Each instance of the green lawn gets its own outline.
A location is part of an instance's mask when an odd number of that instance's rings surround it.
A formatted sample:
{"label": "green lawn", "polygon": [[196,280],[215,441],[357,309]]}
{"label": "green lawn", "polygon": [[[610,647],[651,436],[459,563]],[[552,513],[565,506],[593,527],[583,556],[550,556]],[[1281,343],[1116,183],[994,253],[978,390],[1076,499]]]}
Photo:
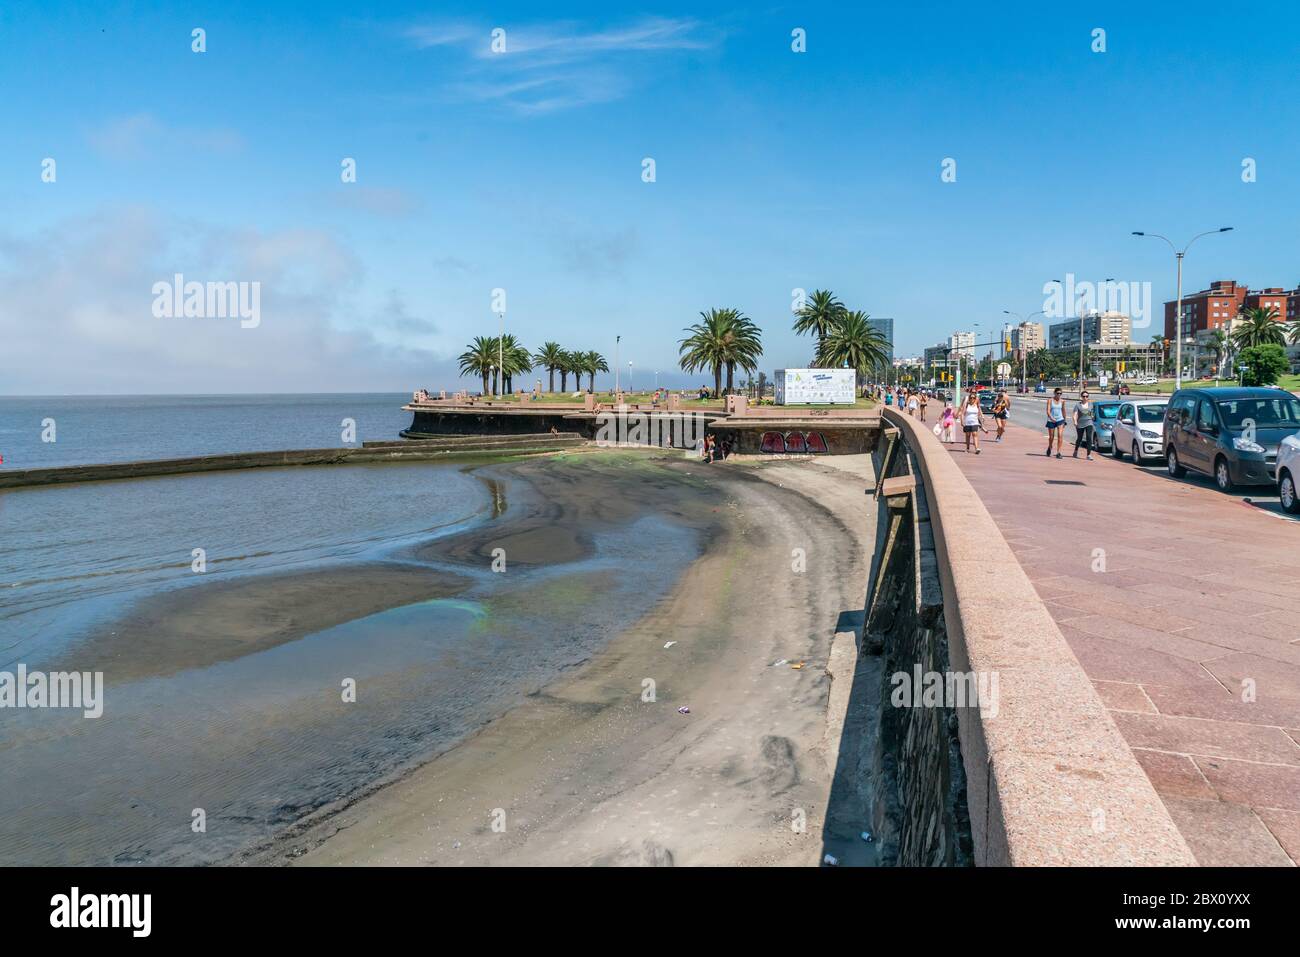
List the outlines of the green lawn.
{"label": "green lawn", "polygon": [[[1174,389],[1174,379],[1161,380],[1157,385],[1130,386],[1134,392],[1149,392],[1172,393]],[[1278,383],[1281,387],[1293,392],[1300,390],[1300,375],[1293,375],[1289,374],[1281,377]],[[1184,380],[1184,387],[1191,388],[1212,387],[1216,385],[1215,380]],[[1221,379],[1216,383],[1220,386],[1233,386],[1237,385],[1237,380]]]}

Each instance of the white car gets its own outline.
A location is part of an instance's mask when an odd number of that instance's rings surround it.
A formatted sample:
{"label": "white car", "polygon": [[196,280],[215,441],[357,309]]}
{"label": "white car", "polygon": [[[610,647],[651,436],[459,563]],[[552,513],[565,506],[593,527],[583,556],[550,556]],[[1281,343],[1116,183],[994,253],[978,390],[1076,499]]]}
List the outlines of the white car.
{"label": "white car", "polygon": [[1276,467],[1276,473],[1280,501],[1284,510],[1293,514],[1300,514],[1300,491],[1297,487],[1300,483],[1300,433],[1282,439],[1278,449]]}
{"label": "white car", "polygon": [[1113,439],[1112,452],[1115,458],[1122,459],[1125,454],[1130,454],[1139,466],[1145,460],[1163,458],[1163,440],[1164,420],[1168,399],[1136,399],[1123,401],[1113,425]]}

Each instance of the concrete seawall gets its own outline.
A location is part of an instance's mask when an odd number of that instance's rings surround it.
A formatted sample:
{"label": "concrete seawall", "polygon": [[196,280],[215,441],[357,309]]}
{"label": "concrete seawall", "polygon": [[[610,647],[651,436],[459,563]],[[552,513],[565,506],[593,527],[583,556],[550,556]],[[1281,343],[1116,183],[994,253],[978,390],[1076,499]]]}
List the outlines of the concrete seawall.
{"label": "concrete seawall", "polygon": [[477,438],[453,437],[414,442],[366,442],[362,447],[255,452],[19,470],[0,470],[0,489],[5,489],[195,473],[275,467],[380,463],[398,461],[432,461],[462,457],[498,454],[532,454],[583,445],[581,437],[570,433]]}
{"label": "concrete seawall", "polygon": [[[878,542],[868,589],[863,651],[887,656],[877,766],[881,780],[874,819],[885,861],[906,865],[1192,865],[1195,861],[1165,808],[990,515],[945,448],[924,425],[889,408],[883,414],[884,433],[877,449]],[[984,680],[996,675],[995,694],[980,707],[946,702],[936,708],[891,705],[892,676],[920,667],[921,672],[960,673]]]}

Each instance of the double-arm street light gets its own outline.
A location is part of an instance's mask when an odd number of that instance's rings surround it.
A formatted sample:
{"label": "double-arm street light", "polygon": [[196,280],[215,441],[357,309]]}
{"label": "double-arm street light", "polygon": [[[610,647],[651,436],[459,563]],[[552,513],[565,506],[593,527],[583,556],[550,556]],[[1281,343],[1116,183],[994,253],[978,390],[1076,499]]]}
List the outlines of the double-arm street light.
{"label": "double-arm street light", "polygon": [[[1079,388],[1081,393],[1086,387],[1085,368],[1085,342],[1084,327],[1085,315],[1080,312],[1079,319]],[[1065,282],[1059,279],[1052,279],[1048,281],[1062,285],[1063,300],[1067,288]],[[1115,281],[1114,277],[1108,277],[1103,282],[1103,286]],[[1098,319],[1099,327],[1098,331],[1100,340],[1100,319]]]}
{"label": "double-arm street light", "polygon": [[1175,253],[1177,265],[1177,299],[1175,319],[1175,388],[1180,388],[1182,375],[1181,350],[1183,335],[1182,292],[1182,263],[1186,252],[1195,241],[1203,236],[1231,231],[1234,227],[1224,227],[1204,232],[1193,237],[1180,251],[1173,242],[1163,235],[1133,230],[1132,235],[1142,237],[1150,237],[1164,240]]}

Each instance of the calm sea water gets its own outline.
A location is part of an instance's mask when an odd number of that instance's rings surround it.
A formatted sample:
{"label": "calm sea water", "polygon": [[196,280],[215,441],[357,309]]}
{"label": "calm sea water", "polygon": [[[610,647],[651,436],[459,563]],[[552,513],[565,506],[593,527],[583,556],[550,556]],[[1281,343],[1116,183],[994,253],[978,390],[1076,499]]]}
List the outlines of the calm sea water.
{"label": "calm sea water", "polygon": [[[656,604],[700,550],[697,532],[661,519],[645,517],[593,533],[594,555],[571,563],[498,573],[447,565],[472,584],[455,599],[416,602],[348,622],[257,653],[160,677],[108,682],[104,716],[91,721],[69,711],[0,709],[0,864],[197,863],[222,861],[273,836],[316,806],[352,795],[402,768],[438,753],[596,649]],[[78,643],[111,631],[143,598],[273,573],[301,573],[380,561],[413,564],[413,545],[544,507],[533,488],[508,469],[425,462],[224,472],[0,492],[0,672],[75,659]],[[13,457],[66,456],[65,461],[108,461],[249,449],[330,445],[342,416],[356,418],[360,438],[390,437],[407,424],[400,395],[186,399],[0,400],[8,468]],[[39,419],[48,414],[58,421],[58,442],[39,443]],[[340,676],[358,681],[356,704],[341,701]],[[196,546],[206,550],[208,571],[197,577],[189,565]],[[196,807],[207,814],[206,833],[190,828]],[[168,641],[187,641],[184,620]],[[648,549],[661,558],[651,567],[640,560]]]}
{"label": "calm sea water", "polygon": [[410,425],[411,414],[400,410],[411,394],[341,394],[212,396],[0,397],[0,455],[4,460],[3,468],[22,469],[267,450],[343,447],[344,419],[356,422],[356,440],[398,439],[400,430]]}

